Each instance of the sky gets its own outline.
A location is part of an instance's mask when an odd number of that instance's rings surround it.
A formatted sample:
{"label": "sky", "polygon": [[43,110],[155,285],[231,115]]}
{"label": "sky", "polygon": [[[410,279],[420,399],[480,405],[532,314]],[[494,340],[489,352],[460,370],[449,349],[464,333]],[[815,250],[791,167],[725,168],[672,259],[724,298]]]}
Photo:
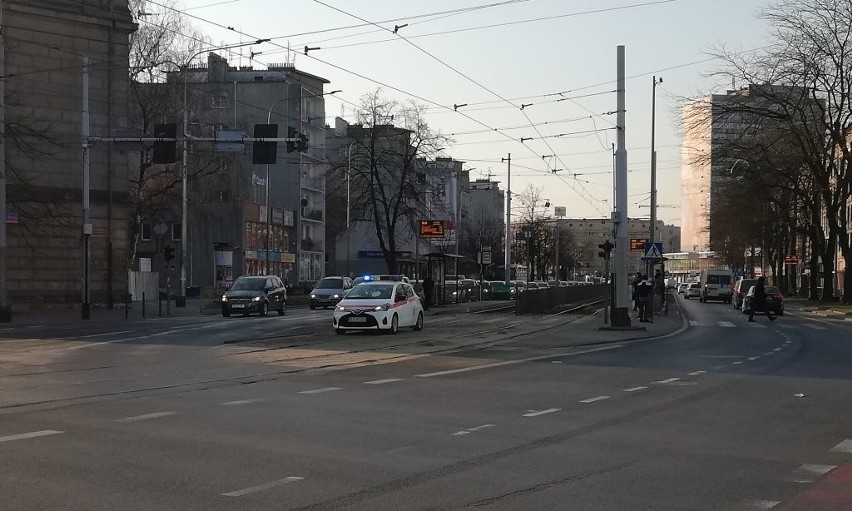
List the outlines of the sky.
{"label": "sky", "polygon": [[[741,52],[767,46],[771,32],[758,13],[768,5],[762,0],[437,0],[427,2],[408,0],[170,0],[176,8],[184,11],[192,27],[222,45],[272,37],[271,42],[242,49],[243,55],[232,54],[232,63],[261,67],[265,64],[293,61],[298,69],[330,80],[326,89],[343,91],[326,97],[327,123],[333,125],[335,115],[351,120],[362,95],[379,90],[385,98],[427,105],[427,123],[453,139],[445,155],[465,162],[472,179],[491,178],[506,186],[507,165],[500,160],[512,154],[511,189],[522,194],[531,183],[552,206],[566,206],[568,217],[595,218],[608,216],[613,207],[611,146],[615,143],[616,77],[616,47],[626,47],[626,137],[628,153],[628,195],[631,218],[650,216],[650,142],[653,76],[664,78],[656,88],[656,131],[659,219],[680,225],[680,105],[684,99],[731,88],[712,73],[724,67],[709,56],[714,47]],[[165,0],[149,0],[148,13],[162,11]],[[263,52],[249,60],[249,52]],[[304,47],[318,48],[304,54]]]}

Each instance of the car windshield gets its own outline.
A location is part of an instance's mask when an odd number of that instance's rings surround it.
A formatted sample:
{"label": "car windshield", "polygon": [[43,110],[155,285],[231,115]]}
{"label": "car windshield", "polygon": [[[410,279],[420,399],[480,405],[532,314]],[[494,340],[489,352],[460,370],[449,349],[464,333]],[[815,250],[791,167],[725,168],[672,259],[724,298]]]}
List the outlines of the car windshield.
{"label": "car windshield", "polygon": [[340,278],[324,278],[319,281],[315,287],[317,289],[343,289],[343,280]]}
{"label": "car windshield", "polygon": [[264,291],[266,283],[266,278],[260,277],[258,278],[238,278],[231,287],[231,291]]}
{"label": "car windshield", "polygon": [[346,296],[346,300],[357,299],[390,299],[393,292],[394,284],[368,284],[364,283],[353,287]]}

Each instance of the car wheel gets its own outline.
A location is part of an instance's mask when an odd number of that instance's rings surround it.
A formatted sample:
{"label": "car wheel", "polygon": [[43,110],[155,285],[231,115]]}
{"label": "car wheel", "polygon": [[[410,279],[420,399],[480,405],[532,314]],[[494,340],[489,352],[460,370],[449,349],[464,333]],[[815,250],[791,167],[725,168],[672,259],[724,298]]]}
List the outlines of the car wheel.
{"label": "car wheel", "polygon": [[315,310],[316,309],[316,305],[312,303],[312,304],[309,305],[309,309],[311,310]]}
{"label": "car wheel", "polygon": [[280,316],[284,316],[286,313],[286,301],[284,301],[281,306],[277,311],[278,315]]}
{"label": "car wheel", "polygon": [[421,331],[423,328],[423,313],[419,311],[418,315],[417,320],[415,324],[412,328],[414,331]]}
{"label": "car wheel", "polygon": [[398,333],[399,326],[399,322],[398,315],[394,314],[392,318],[389,333],[394,334]]}
{"label": "car wheel", "polygon": [[264,301],[261,305],[259,312],[260,316],[266,316],[268,313],[268,302]]}
{"label": "car wheel", "polygon": [[336,327],[335,332],[337,335],[341,335],[345,334],[345,330],[338,328],[337,329]]}
{"label": "car wheel", "polygon": [[222,314],[222,316],[226,318],[230,317],[230,311],[226,309],[223,309]]}

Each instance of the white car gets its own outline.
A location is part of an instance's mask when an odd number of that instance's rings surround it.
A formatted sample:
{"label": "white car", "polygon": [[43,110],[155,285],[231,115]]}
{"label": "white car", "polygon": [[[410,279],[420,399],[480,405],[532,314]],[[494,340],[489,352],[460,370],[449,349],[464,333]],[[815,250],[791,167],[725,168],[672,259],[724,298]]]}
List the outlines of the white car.
{"label": "white car", "polygon": [[684,294],[686,299],[690,299],[692,297],[699,298],[700,300],[701,294],[701,288],[699,283],[690,283],[688,288],[685,290]]}
{"label": "white car", "polygon": [[402,281],[381,280],[365,282],[355,285],[336,306],[333,317],[333,326],[337,334],[342,334],[349,330],[387,330],[391,333],[396,333],[400,327],[410,327],[416,331],[422,330],[424,313],[420,299],[410,284]]}
{"label": "white car", "polygon": [[677,293],[680,294],[685,294],[686,289],[689,287],[689,283],[683,282],[685,283],[680,283],[677,288]]}

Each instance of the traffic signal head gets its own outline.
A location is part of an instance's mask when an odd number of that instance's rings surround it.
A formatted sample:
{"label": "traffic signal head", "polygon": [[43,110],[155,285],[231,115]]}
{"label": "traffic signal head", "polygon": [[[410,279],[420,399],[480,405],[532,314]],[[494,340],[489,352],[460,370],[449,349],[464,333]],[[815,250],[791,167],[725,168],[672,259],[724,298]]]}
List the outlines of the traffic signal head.
{"label": "traffic signal head", "polygon": [[299,140],[295,143],[295,147],[297,151],[303,152],[308,150],[308,137],[304,134],[299,134]]}
{"label": "traffic signal head", "polygon": [[[173,141],[154,142],[153,147],[153,152],[152,161],[157,164],[176,163],[176,141],[172,140]],[[156,124],[154,127],[154,137],[161,138],[167,138],[174,139],[177,135],[177,124]]]}
{"label": "traffic signal head", "polygon": [[[296,128],[292,126],[288,126],[288,130],[287,137],[289,139],[296,139],[298,132]],[[286,143],[286,151],[289,153],[294,151],[296,147],[296,140],[288,140]]]}
{"label": "traffic signal head", "polygon": [[165,248],[164,246],[164,259],[167,263],[168,262],[172,261],[174,258],[174,247],[170,246],[166,246]]}
{"label": "traffic signal head", "polygon": [[[253,141],[252,164],[275,164],[277,153],[277,142],[263,142]],[[278,124],[256,124],[254,127],[254,138],[276,138],[278,134]]]}

